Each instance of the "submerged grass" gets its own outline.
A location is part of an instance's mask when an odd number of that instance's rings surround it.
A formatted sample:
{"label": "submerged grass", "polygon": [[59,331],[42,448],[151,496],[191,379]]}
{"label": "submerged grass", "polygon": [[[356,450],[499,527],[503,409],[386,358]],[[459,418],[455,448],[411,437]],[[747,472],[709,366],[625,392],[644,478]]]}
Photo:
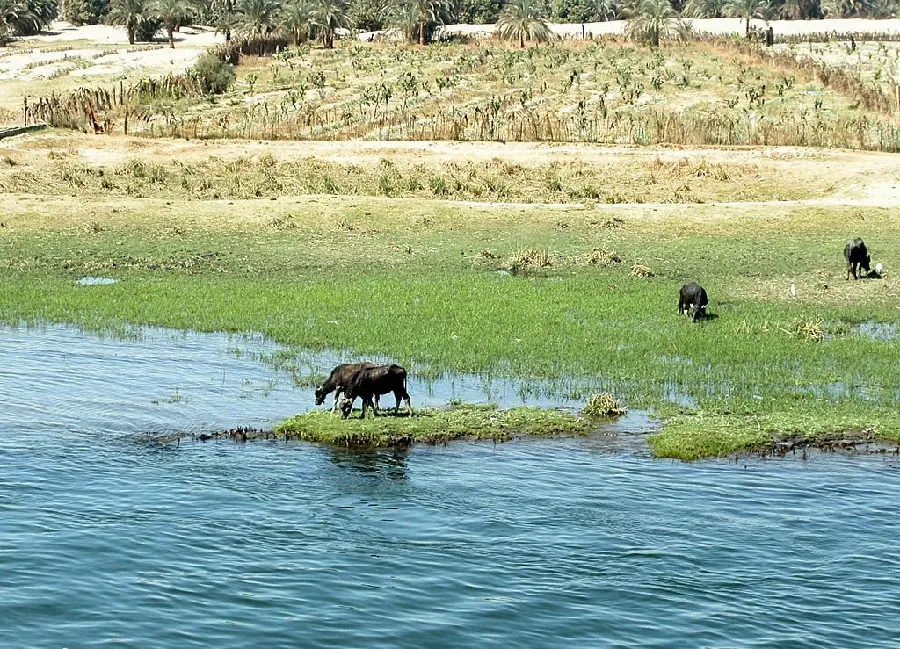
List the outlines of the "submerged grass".
{"label": "submerged grass", "polygon": [[360,419],[355,411],[347,421],[329,412],[314,411],[297,415],[276,426],[275,434],[281,437],[346,446],[367,446],[376,447],[402,445],[416,442],[441,443],[456,439],[491,439],[495,441],[506,441],[518,436],[575,435],[589,433],[595,427],[580,417],[564,411],[527,407],[500,410],[493,406],[460,405],[444,408],[418,409],[411,416],[404,413],[394,415],[383,411],[380,416]]}

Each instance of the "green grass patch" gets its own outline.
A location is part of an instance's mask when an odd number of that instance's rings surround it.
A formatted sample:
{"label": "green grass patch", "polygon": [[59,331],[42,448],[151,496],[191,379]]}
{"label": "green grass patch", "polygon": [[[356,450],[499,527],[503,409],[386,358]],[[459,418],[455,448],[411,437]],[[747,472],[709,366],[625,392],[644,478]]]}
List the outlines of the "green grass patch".
{"label": "green grass patch", "polygon": [[656,456],[692,460],[712,456],[727,456],[754,450],[767,450],[784,439],[802,440],[814,443],[838,434],[851,441],[871,435],[885,441],[900,441],[900,414],[895,407],[847,402],[831,403],[820,400],[812,400],[784,410],[784,404],[772,404],[774,410],[762,408],[752,412],[705,412],[677,415],[666,420],[662,431],[650,437],[650,443]]}
{"label": "green grass patch", "polygon": [[359,419],[357,410],[346,420],[329,412],[315,411],[296,415],[278,425],[274,433],[280,437],[345,446],[381,447],[416,443],[441,443],[457,439],[490,439],[496,441],[506,441],[518,436],[581,435],[595,429],[596,425],[574,414],[558,410],[524,407],[501,410],[493,406],[458,405],[445,408],[416,409],[411,416],[403,412],[395,415],[383,410],[381,415]]}

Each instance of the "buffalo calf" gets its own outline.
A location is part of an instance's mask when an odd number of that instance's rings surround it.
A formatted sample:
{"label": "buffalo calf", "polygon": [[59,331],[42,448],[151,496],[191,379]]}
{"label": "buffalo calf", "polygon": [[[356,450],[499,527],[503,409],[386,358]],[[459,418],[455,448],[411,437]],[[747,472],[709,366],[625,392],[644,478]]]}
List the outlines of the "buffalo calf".
{"label": "buffalo calf", "polygon": [[870,257],[865,244],[861,238],[857,238],[847,241],[844,251],[844,255],[846,260],[846,278],[848,281],[852,271],[854,279],[858,279],[857,270],[858,267],[867,273],[870,271]]}
{"label": "buffalo calf", "polygon": [[341,364],[336,366],[331,372],[329,376],[315,391],[315,403],[317,406],[322,404],[329,393],[334,392],[332,412],[336,412],[338,408],[338,398],[350,382],[356,372],[362,369],[375,368],[376,364],[369,362],[361,362],[357,363]]}
{"label": "buffalo calf", "polygon": [[679,314],[685,314],[690,313],[693,321],[697,321],[706,314],[708,303],[708,297],[704,288],[695,282],[690,282],[683,285],[680,290],[679,303]]}

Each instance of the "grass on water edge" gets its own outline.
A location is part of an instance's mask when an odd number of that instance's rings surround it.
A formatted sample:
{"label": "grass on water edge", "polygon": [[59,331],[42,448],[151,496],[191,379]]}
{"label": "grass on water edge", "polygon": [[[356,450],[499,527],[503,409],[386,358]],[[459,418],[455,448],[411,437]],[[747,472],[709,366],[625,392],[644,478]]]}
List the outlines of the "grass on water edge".
{"label": "grass on water edge", "polygon": [[415,409],[411,416],[402,410],[398,413],[383,411],[379,416],[360,419],[356,410],[346,420],[328,411],[312,411],[293,416],[276,427],[275,434],[280,437],[345,446],[381,447],[414,443],[442,443],[457,439],[488,439],[496,441],[507,441],[518,435],[539,436],[572,435],[585,434],[596,428],[596,423],[565,411],[532,407],[518,407],[502,410],[490,405],[453,405],[446,408]]}
{"label": "grass on water edge", "polygon": [[[839,430],[873,430],[885,438],[900,437],[897,404],[900,372],[897,336],[876,340],[857,331],[861,322],[895,323],[900,301],[896,279],[844,281],[842,245],[851,236],[863,236],[876,260],[892,271],[900,266],[900,223],[896,209],[731,207],[629,208],[607,214],[595,209],[450,206],[438,201],[383,199],[356,204],[337,196],[239,203],[137,201],[130,204],[42,199],[16,200],[5,213],[0,236],[0,318],[6,322],[41,321],[67,322],[95,330],[131,323],[210,331],[259,332],[299,350],[328,348],[393,359],[419,377],[464,373],[545,381],[556,395],[583,398],[590,392],[611,392],[632,410],[651,409],[668,419],[663,432],[651,440],[658,455],[688,458],[727,454],[793,430],[812,435]],[[687,279],[699,280],[708,290],[715,319],[694,325],[676,313],[678,286]],[[75,278],[99,273],[119,280],[110,286],[76,286]],[[621,263],[590,263],[592,250],[615,250]],[[507,272],[508,260],[535,257],[542,264]],[[294,228],[275,228],[270,222],[289,208]],[[638,263],[653,269],[653,276],[637,277],[629,270]],[[352,227],[333,223],[337,213]]]}
{"label": "grass on water edge", "polygon": [[871,437],[887,442],[900,442],[900,413],[897,406],[878,406],[856,403],[829,403],[823,400],[809,402],[786,406],[773,404],[773,410],[750,412],[711,412],[701,411],[678,414],[665,419],[662,430],[648,438],[655,456],[687,460],[695,460],[707,457],[723,457],[756,450],[764,451],[774,448],[778,442],[791,439],[807,441],[812,444],[838,436],[852,443]]}

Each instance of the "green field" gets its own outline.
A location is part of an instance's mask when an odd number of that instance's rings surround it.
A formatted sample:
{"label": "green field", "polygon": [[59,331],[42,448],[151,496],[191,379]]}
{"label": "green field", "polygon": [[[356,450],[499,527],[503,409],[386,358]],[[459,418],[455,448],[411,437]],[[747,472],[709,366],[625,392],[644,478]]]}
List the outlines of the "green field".
{"label": "green field", "polygon": [[[884,438],[900,438],[898,399],[900,344],[896,334],[871,338],[858,330],[861,322],[897,323],[900,289],[892,270],[900,265],[900,210],[893,208],[766,203],[606,205],[591,201],[560,206],[478,203],[412,197],[301,195],[262,199],[193,199],[167,189],[160,198],[128,198],[87,185],[76,187],[48,183],[46,194],[4,194],[0,246],[0,315],[4,320],[59,320],[97,329],[136,323],[205,330],[258,331],[300,350],[326,347],[389,356],[420,377],[462,372],[520,379],[559,395],[586,398],[592,392],[609,391],[632,409],[650,409],[668,420],[651,444],[659,455],[687,458],[730,453],[782,434],[872,430]],[[860,235],[889,272],[882,280],[844,281],[843,242]],[[709,291],[714,318],[696,325],[676,313],[678,286],[687,279],[699,280]],[[76,286],[73,279],[87,275],[111,276],[121,281],[111,286]],[[311,381],[297,362],[297,381]],[[6,174],[20,172],[23,164],[8,167]]]}

